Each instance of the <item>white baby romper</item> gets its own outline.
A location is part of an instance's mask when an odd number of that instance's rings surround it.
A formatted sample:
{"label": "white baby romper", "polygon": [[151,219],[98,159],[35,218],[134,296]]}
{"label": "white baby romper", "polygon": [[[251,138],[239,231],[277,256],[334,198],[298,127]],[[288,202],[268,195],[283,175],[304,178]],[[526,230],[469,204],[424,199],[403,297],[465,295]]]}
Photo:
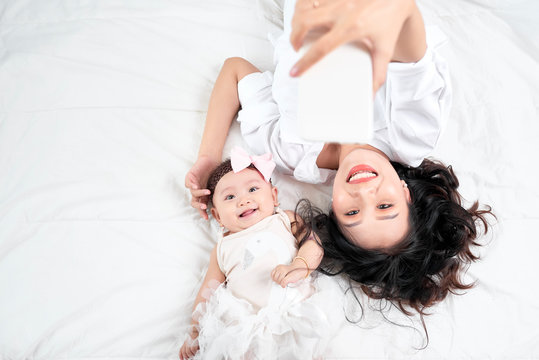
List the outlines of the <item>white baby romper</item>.
{"label": "white baby romper", "polygon": [[245,357],[251,359],[310,359],[319,356],[322,350],[319,339],[326,337],[327,321],[325,314],[313,301],[315,288],[310,277],[284,288],[275,283],[271,278],[271,272],[278,264],[289,264],[297,253],[296,240],[292,234],[290,220],[284,211],[277,209],[275,214],[264,219],[247,229],[227,236],[219,235],[217,247],[217,257],[220,268],[226,279],[206,301],[197,307],[195,314],[199,314],[199,339],[200,350],[197,356],[204,359],[223,358],[237,359]]}

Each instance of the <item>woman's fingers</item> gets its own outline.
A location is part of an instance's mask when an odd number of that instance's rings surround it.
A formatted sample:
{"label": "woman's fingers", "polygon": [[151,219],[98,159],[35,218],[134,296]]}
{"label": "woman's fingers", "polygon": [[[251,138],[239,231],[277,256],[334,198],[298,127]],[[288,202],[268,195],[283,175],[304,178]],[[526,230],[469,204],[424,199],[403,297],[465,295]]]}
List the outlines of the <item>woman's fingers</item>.
{"label": "woman's fingers", "polygon": [[209,218],[209,217],[206,211],[204,210],[199,209],[198,211],[201,217],[205,219],[206,220],[210,219]]}
{"label": "woman's fingers", "polygon": [[206,205],[198,198],[194,197],[192,197],[191,202],[191,206],[196,209],[206,210],[205,209]]}
{"label": "woman's fingers", "polygon": [[325,34],[316,40],[302,57],[292,68],[290,74],[292,76],[300,76],[315,63],[339,46],[343,44],[347,39],[341,35],[339,29],[335,28]]}
{"label": "woman's fingers", "polygon": [[[191,192],[192,196],[191,201],[191,206],[196,209],[199,212],[200,216],[207,220],[209,219],[208,215],[206,211],[208,207],[206,197],[208,196],[207,193],[209,190],[204,189],[202,190],[192,190]],[[196,194],[200,194],[202,191],[203,196],[196,196]]]}
{"label": "woman's fingers", "polygon": [[203,189],[199,190],[191,190],[191,194],[192,198],[191,201],[191,205],[196,208],[201,208],[199,209],[205,210],[207,209],[207,205],[209,194],[210,196],[210,191],[207,189]]}
{"label": "woman's fingers", "polygon": [[196,209],[199,212],[200,216],[207,220],[209,219],[207,212],[206,213],[207,206],[206,204],[198,201],[197,199],[193,198],[192,198],[191,202],[191,206]]}
{"label": "woman's fingers", "polygon": [[191,172],[188,172],[185,178],[185,187],[191,189],[198,189],[199,187],[198,181],[197,177]]}
{"label": "woman's fingers", "polygon": [[303,44],[306,36],[310,30],[318,26],[313,16],[313,12],[310,8],[306,10],[301,8],[298,9],[301,5],[299,1],[296,5],[296,10],[294,16],[292,20],[292,29],[290,37],[290,42],[294,50],[298,51]]}
{"label": "woman's fingers", "polygon": [[211,193],[209,189],[190,189],[191,195],[198,198],[209,196]]}
{"label": "woman's fingers", "polygon": [[189,172],[186,176],[185,181],[185,186],[190,190],[191,196],[191,206],[196,209],[197,209],[201,217],[208,221],[209,218],[207,212],[206,213],[207,208],[208,198],[211,193],[209,189],[200,189],[199,179],[193,173]]}
{"label": "woman's fingers", "polygon": [[[322,28],[329,29],[327,33],[318,38],[311,47],[293,67],[290,72],[291,77],[301,75],[314,64],[331,51],[343,44],[352,42],[368,50],[371,54],[373,73],[373,86],[374,94],[385,81],[388,64],[392,61],[399,38],[404,23],[411,15],[414,8],[412,0],[407,1],[373,0],[298,0],[292,22],[292,29],[290,40],[294,48],[298,50],[303,44],[310,31]],[[414,37],[410,42],[416,41]]]}
{"label": "woman's fingers", "polygon": [[330,1],[324,0],[307,0],[305,1],[297,1],[292,23],[292,28],[290,36],[290,43],[297,52],[302,47],[306,39],[311,31],[316,32],[324,32],[332,28],[338,14],[339,1],[337,0]]}

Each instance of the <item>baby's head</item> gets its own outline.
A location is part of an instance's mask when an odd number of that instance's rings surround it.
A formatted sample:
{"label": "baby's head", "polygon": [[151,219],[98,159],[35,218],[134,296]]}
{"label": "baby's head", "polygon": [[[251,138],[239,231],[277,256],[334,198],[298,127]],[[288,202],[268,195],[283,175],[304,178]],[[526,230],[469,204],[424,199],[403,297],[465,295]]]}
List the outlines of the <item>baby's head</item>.
{"label": "baby's head", "polygon": [[233,151],[231,160],[226,160],[213,171],[209,178],[207,187],[211,192],[210,199],[212,204],[211,211],[212,216],[224,227],[233,233],[246,229],[263,219],[274,214],[274,208],[278,205],[277,194],[277,188],[273,187],[269,179],[274,163],[269,159],[271,170],[264,169],[266,176],[261,173],[253,163],[245,163],[239,168],[232,163],[236,163]]}

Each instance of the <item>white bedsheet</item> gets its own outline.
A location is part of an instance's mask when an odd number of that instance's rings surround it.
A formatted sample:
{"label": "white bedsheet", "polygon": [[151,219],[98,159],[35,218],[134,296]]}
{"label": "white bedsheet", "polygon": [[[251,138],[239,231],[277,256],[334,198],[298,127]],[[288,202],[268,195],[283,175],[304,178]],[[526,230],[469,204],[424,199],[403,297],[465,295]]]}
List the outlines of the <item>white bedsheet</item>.
{"label": "white bedsheet", "polygon": [[[189,324],[190,311],[213,246],[213,226],[198,217],[183,186],[184,175],[196,158],[210,92],[224,58],[242,55],[263,70],[272,69],[272,49],[266,34],[279,30],[279,2],[240,0],[128,1],[7,0],[0,3],[0,359],[176,359],[179,340]],[[451,66],[454,97],[451,119],[434,156],[455,167],[465,199],[491,204],[498,218],[492,229],[483,239],[482,260],[471,266],[466,278],[478,284],[464,296],[450,296],[426,318],[430,342],[425,350],[413,350],[422,345],[425,337],[411,327],[393,325],[365,306],[363,319],[357,326],[341,319],[343,326],[330,344],[326,358],[405,358],[428,359],[539,358],[539,306],[536,276],[539,272],[539,209],[537,158],[539,154],[539,3],[532,1],[437,1],[419,1],[427,24],[436,24],[449,38],[442,51]],[[328,190],[277,176],[282,208],[292,208],[299,197],[310,197],[317,205],[326,206]],[[335,291],[335,307],[346,304],[337,280],[327,282],[326,291]],[[226,148],[242,141],[235,126]],[[389,317],[403,326],[409,320],[392,311]]]}

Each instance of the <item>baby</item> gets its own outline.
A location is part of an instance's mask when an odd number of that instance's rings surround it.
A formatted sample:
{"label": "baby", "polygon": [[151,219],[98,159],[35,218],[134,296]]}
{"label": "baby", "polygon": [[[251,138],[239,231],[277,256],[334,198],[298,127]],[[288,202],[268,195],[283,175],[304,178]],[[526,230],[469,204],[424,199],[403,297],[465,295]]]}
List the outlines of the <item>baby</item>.
{"label": "baby", "polygon": [[[323,316],[311,316],[320,312],[309,308],[312,304],[298,306],[301,302],[312,295],[314,289],[309,280],[298,281],[309,277],[311,270],[317,268],[324,254],[313,235],[304,233],[302,220],[292,212],[278,209],[278,189],[271,184],[270,177],[275,165],[270,154],[259,156],[250,156],[242,149],[237,147],[232,150],[231,159],[223,162],[210,175],[207,188],[211,191],[211,214],[221,227],[217,243],[211,254],[207,273],[195,301],[190,338],[185,341],[180,351],[180,359],[186,359],[194,356],[236,358],[252,355],[262,351],[280,356],[287,354],[304,358],[312,357],[317,333],[305,334],[305,319],[299,320],[302,312],[311,311],[307,320],[311,329],[322,328]],[[294,327],[297,322],[302,322],[302,333],[298,334]],[[302,337],[311,339],[302,341]]]}

